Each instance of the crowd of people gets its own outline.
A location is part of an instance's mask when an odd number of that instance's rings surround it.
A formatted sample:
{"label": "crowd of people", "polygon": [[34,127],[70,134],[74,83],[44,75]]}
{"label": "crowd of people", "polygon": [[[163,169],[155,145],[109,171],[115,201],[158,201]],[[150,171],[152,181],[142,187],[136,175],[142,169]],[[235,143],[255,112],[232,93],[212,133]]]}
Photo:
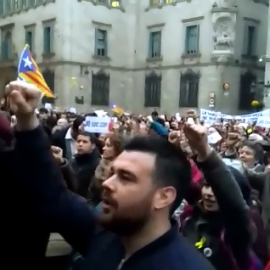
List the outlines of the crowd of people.
{"label": "crowd of people", "polygon": [[[209,125],[205,125],[193,110],[189,110],[181,119],[162,117],[155,110],[151,116],[118,115],[108,134],[93,134],[84,130],[85,116],[96,116],[95,112],[84,115],[67,112],[57,112],[41,108],[37,111],[41,94],[36,87],[21,81],[14,81],[7,85],[5,91],[9,105],[0,112],[0,160],[2,185],[1,190],[0,223],[1,227],[1,267],[5,269],[28,268],[28,269],[91,270],[250,270],[269,269],[270,233],[270,141],[269,130],[255,127],[253,123],[244,125],[235,119],[225,123],[222,118]],[[51,233],[59,233],[71,248],[59,262],[52,261],[50,265],[45,257]],[[210,137],[217,134],[215,142]]]}

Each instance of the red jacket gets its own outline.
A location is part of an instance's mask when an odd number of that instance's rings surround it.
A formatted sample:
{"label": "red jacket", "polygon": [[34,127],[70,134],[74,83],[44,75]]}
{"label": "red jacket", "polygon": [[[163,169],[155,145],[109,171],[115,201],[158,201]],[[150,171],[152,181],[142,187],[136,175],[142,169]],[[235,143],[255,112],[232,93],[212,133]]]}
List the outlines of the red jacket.
{"label": "red jacket", "polygon": [[264,270],[270,270],[270,260],[267,265]]}

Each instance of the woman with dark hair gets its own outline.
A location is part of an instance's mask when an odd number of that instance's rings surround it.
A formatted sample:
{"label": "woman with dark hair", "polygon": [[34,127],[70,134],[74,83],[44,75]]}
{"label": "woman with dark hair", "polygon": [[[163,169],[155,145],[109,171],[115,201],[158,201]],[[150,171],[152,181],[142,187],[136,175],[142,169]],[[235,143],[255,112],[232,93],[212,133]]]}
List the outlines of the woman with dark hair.
{"label": "woman with dark hair", "polygon": [[101,199],[100,199],[102,188],[102,182],[108,178],[110,174],[112,161],[121,153],[124,145],[124,139],[120,134],[116,133],[110,133],[106,135],[104,142],[103,153],[102,158],[97,168],[96,167],[95,175],[90,185],[90,192],[91,202],[95,205],[99,204]]}
{"label": "woman with dark hair", "polygon": [[245,141],[243,141],[239,147],[238,151],[239,157],[247,169],[252,170],[258,172],[263,172],[265,168],[263,161],[264,156],[263,154],[263,150],[260,144],[255,142]]}

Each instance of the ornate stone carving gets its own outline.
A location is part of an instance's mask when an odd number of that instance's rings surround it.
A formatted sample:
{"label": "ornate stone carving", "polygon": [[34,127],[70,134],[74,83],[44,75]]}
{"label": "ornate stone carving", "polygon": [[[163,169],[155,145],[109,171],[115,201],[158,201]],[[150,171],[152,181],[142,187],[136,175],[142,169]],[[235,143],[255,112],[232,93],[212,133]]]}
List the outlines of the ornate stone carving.
{"label": "ornate stone carving", "polygon": [[232,27],[231,19],[227,17],[219,17],[216,21],[215,25],[214,26],[214,34],[213,38],[215,43],[215,49],[225,49],[233,47],[234,34],[231,25]]}
{"label": "ornate stone carving", "polygon": [[224,55],[230,55],[234,54],[234,48],[235,32],[236,14],[228,12],[217,12],[219,13],[214,13],[212,16],[213,22],[213,26],[214,34],[213,32],[214,49],[213,54]]}

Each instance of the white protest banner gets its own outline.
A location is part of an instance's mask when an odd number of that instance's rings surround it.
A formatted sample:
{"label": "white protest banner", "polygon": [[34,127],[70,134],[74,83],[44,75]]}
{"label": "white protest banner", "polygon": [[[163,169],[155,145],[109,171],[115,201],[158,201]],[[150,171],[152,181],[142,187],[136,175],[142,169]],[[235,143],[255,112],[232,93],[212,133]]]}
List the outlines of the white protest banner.
{"label": "white protest banner", "polygon": [[109,131],[111,120],[110,118],[102,117],[97,117],[87,116],[86,119],[85,123],[84,121],[85,127],[84,125],[84,130],[91,133],[108,133]]}
{"label": "white protest banner", "polygon": [[223,114],[219,112],[216,112],[211,110],[201,109],[200,112],[200,118],[205,121],[205,123],[209,124],[213,124],[217,119],[221,119],[221,118],[225,120],[233,119],[241,121],[241,122],[250,123],[257,121],[259,117],[269,117],[270,115],[270,109],[265,110],[260,112],[250,114],[242,115],[231,115]]}
{"label": "white protest banner", "polygon": [[270,117],[259,117],[257,121],[256,126],[258,126],[264,128],[270,128]]}

